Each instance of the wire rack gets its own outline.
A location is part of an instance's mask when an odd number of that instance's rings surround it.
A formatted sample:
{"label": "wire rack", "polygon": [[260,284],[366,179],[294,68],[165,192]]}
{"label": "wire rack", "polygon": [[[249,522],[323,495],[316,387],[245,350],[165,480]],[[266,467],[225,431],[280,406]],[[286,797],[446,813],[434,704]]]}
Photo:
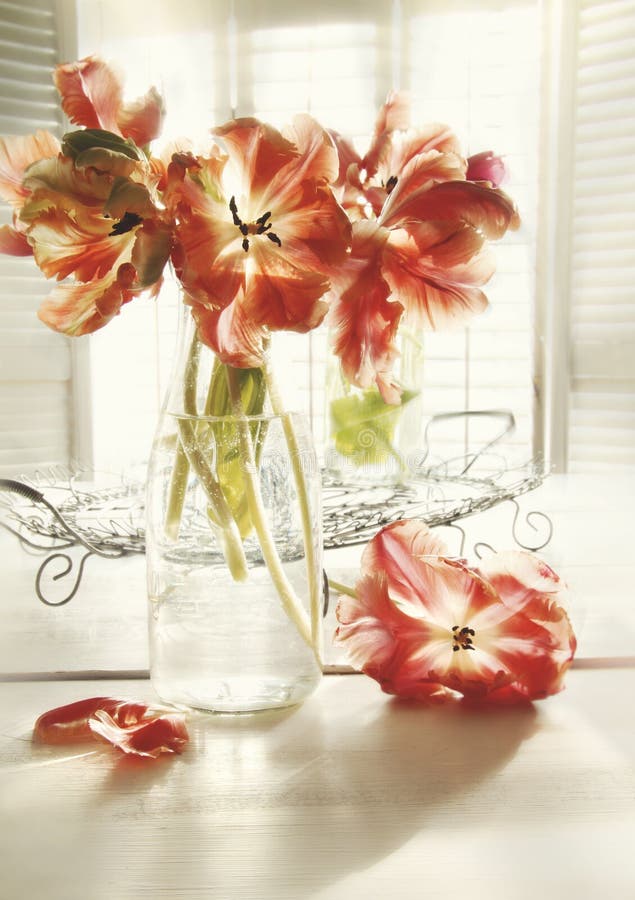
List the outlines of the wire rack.
{"label": "wire rack", "polygon": [[[145,552],[145,490],[142,478],[102,474],[90,482],[82,480],[86,473],[54,468],[17,480],[0,480],[0,526],[15,536],[26,551],[44,557],[35,575],[35,593],[44,604],[58,606],[69,602],[78,591],[87,559],[93,555],[109,559]],[[517,467],[509,467],[494,456],[487,475],[475,475],[470,462],[456,461],[422,471],[415,480],[394,486],[366,483],[344,484],[325,473],[323,492],[323,528],[325,549],[331,549],[366,543],[382,527],[403,518],[419,518],[431,526],[450,525],[507,501],[514,505],[511,536],[519,546],[533,550],[542,549],[552,537],[552,524],[546,515],[536,509],[524,514],[524,521],[531,526],[532,542],[522,541],[517,533],[521,512],[516,498],[538,487],[546,477],[543,466],[536,459]],[[56,589],[54,598],[44,586],[52,581],[65,584],[62,594]],[[81,554],[79,559],[67,552],[73,548]],[[50,567],[60,569],[53,576]]]}

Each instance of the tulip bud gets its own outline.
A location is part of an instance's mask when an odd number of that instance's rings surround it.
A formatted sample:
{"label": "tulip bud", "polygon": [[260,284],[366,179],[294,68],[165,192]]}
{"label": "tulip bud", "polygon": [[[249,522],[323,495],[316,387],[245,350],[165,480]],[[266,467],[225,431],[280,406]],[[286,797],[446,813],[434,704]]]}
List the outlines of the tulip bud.
{"label": "tulip bud", "polygon": [[467,167],[466,180],[471,181],[486,181],[490,183],[493,188],[497,188],[502,182],[506,174],[506,169],[502,158],[496,155],[491,151],[485,151],[469,157],[467,161]]}

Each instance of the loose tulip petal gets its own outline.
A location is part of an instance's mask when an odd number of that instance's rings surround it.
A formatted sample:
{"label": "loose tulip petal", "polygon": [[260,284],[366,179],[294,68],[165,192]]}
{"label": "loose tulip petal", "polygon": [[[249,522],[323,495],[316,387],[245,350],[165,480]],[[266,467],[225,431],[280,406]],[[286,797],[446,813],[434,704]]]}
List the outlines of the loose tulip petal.
{"label": "loose tulip petal", "polygon": [[101,737],[125,753],[142,757],[156,758],[163,753],[181,753],[190,739],[186,728],[184,715],[179,713],[164,714],[141,720],[137,723],[122,727],[106,710],[100,708],[89,721],[89,727],[93,734]]}
{"label": "loose tulip petal", "polygon": [[100,710],[106,712],[118,726],[126,727],[137,723],[142,720],[148,711],[148,705],[107,697],[94,697],[55,708],[41,715],[36,721],[33,731],[33,739],[39,743],[60,744],[93,739],[93,733],[88,722]]}

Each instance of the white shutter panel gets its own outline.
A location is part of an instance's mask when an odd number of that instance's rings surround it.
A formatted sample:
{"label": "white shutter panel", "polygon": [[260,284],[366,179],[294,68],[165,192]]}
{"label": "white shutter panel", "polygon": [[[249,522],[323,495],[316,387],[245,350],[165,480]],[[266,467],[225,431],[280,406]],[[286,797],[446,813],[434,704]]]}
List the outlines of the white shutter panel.
{"label": "white shutter panel", "polygon": [[631,0],[584,0],[579,7],[573,196],[571,277],[571,373],[569,455],[569,470],[635,469],[635,33],[635,2]]}
{"label": "white shutter panel", "polygon": [[[0,256],[0,476],[15,476],[54,464],[68,464],[70,456],[71,353],[68,339],[51,332],[36,318],[36,310],[51,288],[31,258]],[[62,130],[56,91],[51,81],[51,72],[57,61],[57,32],[54,0],[33,0],[27,5],[0,1],[0,135],[33,133],[36,129],[47,129],[59,135]],[[0,212],[0,224],[10,224],[12,220],[10,208],[2,202]]]}

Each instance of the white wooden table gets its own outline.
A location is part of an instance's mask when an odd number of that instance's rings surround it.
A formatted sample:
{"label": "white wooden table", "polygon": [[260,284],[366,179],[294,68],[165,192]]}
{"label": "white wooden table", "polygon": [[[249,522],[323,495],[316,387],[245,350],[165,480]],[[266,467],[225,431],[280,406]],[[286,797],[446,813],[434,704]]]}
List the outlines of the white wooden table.
{"label": "white wooden table", "polygon": [[[541,508],[552,514],[556,533],[544,555],[571,584],[580,651],[564,692],[531,708],[484,712],[423,708],[386,697],[373,682],[360,675],[327,675],[317,693],[300,708],[243,717],[195,716],[190,722],[191,745],[180,758],[162,758],[153,763],[125,758],[107,747],[53,748],[30,744],[33,720],[47,708],[97,694],[152,700],[146,669],[144,576],[142,557],[106,563],[90,560],[79,595],[63,609],[45,609],[33,596],[33,576],[38,561],[23,553],[12,539],[2,538],[2,599],[0,607],[0,775],[0,900],[136,900],[144,897],[227,900],[346,900],[350,898],[483,898],[501,900],[635,897],[635,872],[631,857],[635,839],[635,567],[632,518],[635,479],[554,477],[522,503],[524,509]],[[471,537],[489,541],[505,532],[501,509],[467,524]]]}

